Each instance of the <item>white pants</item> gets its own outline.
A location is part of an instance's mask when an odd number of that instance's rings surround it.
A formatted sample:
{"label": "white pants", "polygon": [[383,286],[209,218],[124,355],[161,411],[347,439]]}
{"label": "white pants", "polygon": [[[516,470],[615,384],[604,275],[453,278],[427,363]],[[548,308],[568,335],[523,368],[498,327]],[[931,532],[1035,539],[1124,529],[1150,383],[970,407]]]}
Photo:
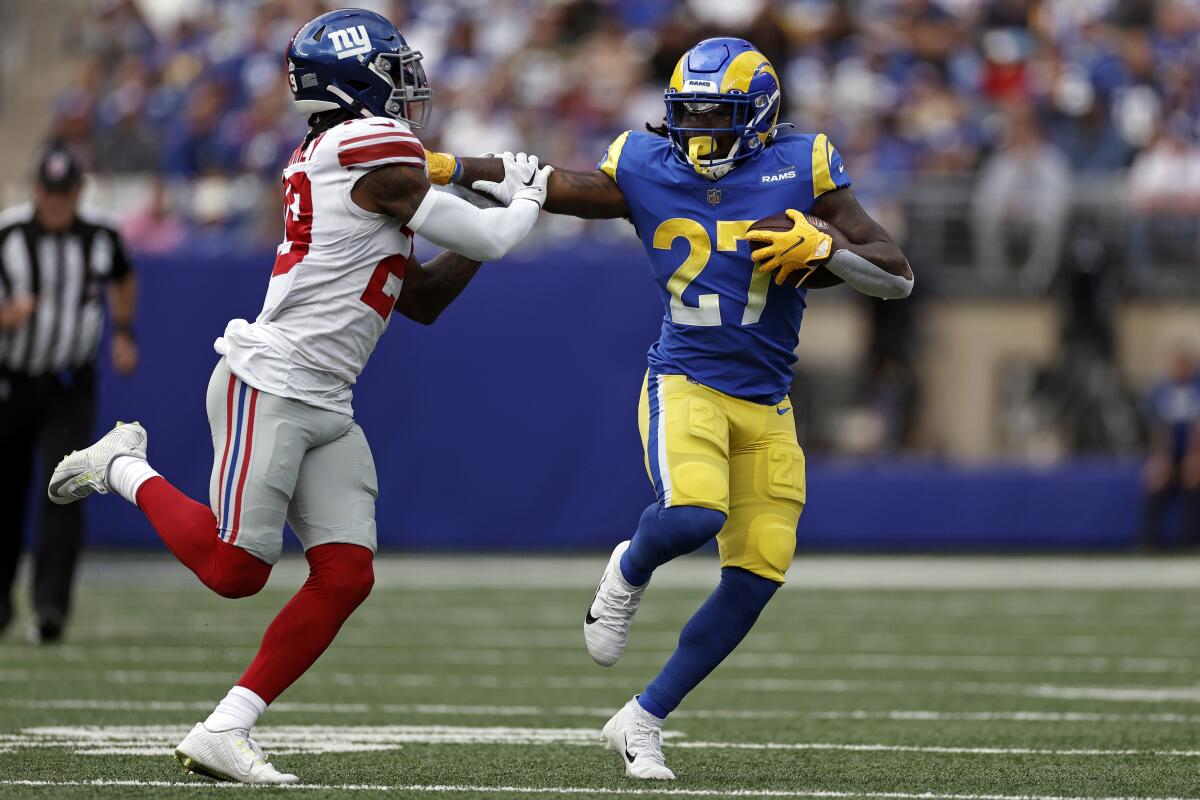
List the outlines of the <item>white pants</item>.
{"label": "white pants", "polygon": [[214,461],[210,483],[210,500],[222,539],[243,548],[266,563],[275,564],[281,555],[283,522],[289,522],[305,549],[327,543],[350,543],[376,550],[375,501],[379,492],[372,454],[363,432],[352,417],[260,391],[248,385],[230,371],[223,357],[212,373],[206,399],[214,450]]}

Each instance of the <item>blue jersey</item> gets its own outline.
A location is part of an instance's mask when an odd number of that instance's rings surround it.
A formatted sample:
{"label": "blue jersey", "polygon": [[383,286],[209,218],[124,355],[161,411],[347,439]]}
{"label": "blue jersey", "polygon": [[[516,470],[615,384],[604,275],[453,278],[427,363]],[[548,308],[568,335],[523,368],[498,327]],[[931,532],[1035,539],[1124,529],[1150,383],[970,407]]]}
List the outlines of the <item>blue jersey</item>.
{"label": "blue jersey", "polygon": [[778,404],[788,393],[807,290],[775,285],[773,273],[758,273],[750,257],[750,243],[743,238],[752,222],[791,209],[807,212],[822,193],[851,184],[841,159],[824,134],[793,134],[778,137],[758,155],[743,162],[717,182],[703,177],[673,155],[667,138],[647,133],[625,132],[611,144],[599,168],[615,180],[629,205],[631,220],[648,254],[652,276],[660,291],[665,311],[660,338],[649,350],[650,368],[661,374],[680,374],[731,396],[767,404]]}

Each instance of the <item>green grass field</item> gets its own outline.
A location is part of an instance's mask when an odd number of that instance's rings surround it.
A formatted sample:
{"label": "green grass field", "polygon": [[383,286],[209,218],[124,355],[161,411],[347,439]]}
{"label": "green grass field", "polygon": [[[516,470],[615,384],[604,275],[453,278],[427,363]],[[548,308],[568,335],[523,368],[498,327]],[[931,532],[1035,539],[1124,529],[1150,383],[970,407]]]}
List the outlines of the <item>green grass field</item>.
{"label": "green grass field", "polygon": [[607,671],[592,664],[582,646],[581,619],[605,559],[400,558],[380,561],[378,588],[319,663],[267,713],[257,734],[280,768],[302,776],[298,789],[258,789],[216,784],[181,773],[169,754],[190,725],[204,717],[253,655],[261,630],[302,580],[301,561],[281,564],[264,593],[246,601],[220,600],[170,561],[92,558],[79,587],[77,614],[65,645],[34,648],[13,629],[0,644],[0,798],[216,798],[243,791],[320,798],[728,797],[1025,798],[1200,798],[1200,565],[1195,561],[978,559],[802,559],[754,633],[668,723],[667,759],[680,778],[671,784],[639,784],[623,778],[618,758],[599,747],[598,732],[605,719],[652,676],[671,651],[677,630],[716,582],[713,558],[695,557],[663,569],[648,592],[624,660]]}

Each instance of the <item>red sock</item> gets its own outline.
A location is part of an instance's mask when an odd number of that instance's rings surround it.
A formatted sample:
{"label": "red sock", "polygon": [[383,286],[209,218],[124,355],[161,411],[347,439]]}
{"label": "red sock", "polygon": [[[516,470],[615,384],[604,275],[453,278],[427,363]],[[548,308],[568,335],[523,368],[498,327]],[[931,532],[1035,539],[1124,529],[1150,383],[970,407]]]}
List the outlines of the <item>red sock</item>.
{"label": "red sock", "polygon": [[272,702],[310,667],[331,643],[345,621],[369,594],[374,581],[372,564],[373,554],[369,549],[353,544],[336,543],[312,547],[305,553],[310,566],[310,575],[301,589],[285,606],[267,629],[256,657],[237,684],[251,690],[268,703]]}
{"label": "red sock", "polygon": [[142,484],[137,493],[137,503],[167,546],[180,562],[193,571],[206,586],[224,597],[245,597],[256,593],[264,586],[272,567],[243,549],[219,539],[216,519],[210,508],[194,501],[182,493],[161,477],[154,477]]}

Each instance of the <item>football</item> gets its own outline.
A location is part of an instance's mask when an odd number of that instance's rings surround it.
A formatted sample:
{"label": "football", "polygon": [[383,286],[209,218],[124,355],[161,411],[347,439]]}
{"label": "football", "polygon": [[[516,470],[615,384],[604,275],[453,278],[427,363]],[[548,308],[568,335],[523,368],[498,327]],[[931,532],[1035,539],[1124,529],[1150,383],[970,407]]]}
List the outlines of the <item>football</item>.
{"label": "football", "polygon": [[[792,220],[784,213],[780,213],[760,219],[750,226],[749,230],[790,231],[793,226]],[[816,289],[832,287],[843,283],[842,279],[823,267],[818,267],[804,283],[805,289]],[[845,245],[846,241],[845,236],[835,227],[823,219],[810,214],[805,214],[806,219],[814,226],[833,237],[833,246],[835,250]],[[793,286],[797,284],[804,273],[796,271],[788,280]],[[751,242],[752,250],[765,246],[765,243]]]}

